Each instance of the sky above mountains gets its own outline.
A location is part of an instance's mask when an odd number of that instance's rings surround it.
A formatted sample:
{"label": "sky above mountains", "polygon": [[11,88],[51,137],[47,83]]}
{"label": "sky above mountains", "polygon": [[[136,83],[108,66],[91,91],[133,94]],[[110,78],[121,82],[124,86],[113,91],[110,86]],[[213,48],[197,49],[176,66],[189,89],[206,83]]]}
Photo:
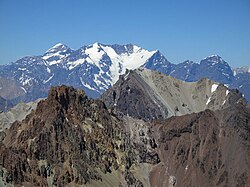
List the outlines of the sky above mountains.
{"label": "sky above mountains", "polygon": [[36,55],[43,54],[47,49],[60,42],[64,43],[74,49],[97,42],[108,44],[122,44],[133,43],[149,50],[159,49],[172,63],[179,63],[188,59],[197,62],[207,56],[214,54],[218,54],[229,63],[232,67],[245,66],[250,65],[250,0],[244,0],[237,1],[233,0],[216,0],[204,1],[192,0],[188,1],[184,0],[156,0],[152,1],[132,0],[123,1],[111,0],[103,0],[47,1],[49,0],[38,1],[0,0],[0,64],[5,64],[16,60],[27,55]]}

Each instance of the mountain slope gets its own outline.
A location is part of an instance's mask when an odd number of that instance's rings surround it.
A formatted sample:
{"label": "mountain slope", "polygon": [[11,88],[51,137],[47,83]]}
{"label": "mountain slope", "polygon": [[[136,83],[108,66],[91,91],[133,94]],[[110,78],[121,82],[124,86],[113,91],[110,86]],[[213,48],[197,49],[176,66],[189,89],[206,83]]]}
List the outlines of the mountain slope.
{"label": "mountain slope", "polygon": [[22,121],[27,115],[31,113],[32,110],[36,109],[37,105],[37,103],[42,99],[39,99],[34,102],[24,103],[20,103],[15,106],[12,108],[11,108],[6,112],[4,112],[0,113],[0,131],[2,131],[5,129],[10,127],[13,122],[18,121]]}
{"label": "mountain slope", "polygon": [[157,139],[158,151],[161,161],[153,170],[150,175],[151,183],[152,186],[203,186],[207,187],[212,186],[248,186],[250,183],[250,138],[250,108],[242,105],[237,104],[216,112],[206,110],[197,114],[192,114],[171,118],[162,123],[155,123],[152,130],[155,136],[160,137]]}
{"label": "mountain slope", "polygon": [[190,113],[202,111],[206,109],[216,110],[225,108],[238,102],[246,102],[242,97],[242,95],[236,90],[230,90],[223,85],[207,79],[202,79],[197,82],[184,82],[161,73],[143,68],[140,68],[132,71],[129,71],[119,79],[115,85],[104,93],[101,97],[107,107],[123,114],[124,115],[128,115],[136,118],[140,118],[145,120],[160,119],[165,119],[171,116],[178,116]]}

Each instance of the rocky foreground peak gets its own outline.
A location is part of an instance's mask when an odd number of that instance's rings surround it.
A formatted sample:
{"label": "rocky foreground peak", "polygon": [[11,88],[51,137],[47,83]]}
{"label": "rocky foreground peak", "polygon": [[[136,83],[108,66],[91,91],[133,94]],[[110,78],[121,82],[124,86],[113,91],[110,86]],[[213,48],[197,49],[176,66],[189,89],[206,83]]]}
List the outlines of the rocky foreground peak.
{"label": "rocky foreground peak", "polygon": [[70,107],[69,106],[69,105],[72,106],[81,104],[89,100],[87,96],[83,90],[77,90],[72,87],[68,87],[63,85],[64,86],[53,87],[49,90],[47,102],[52,103],[56,102],[62,106],[66,108]]}
{"label": "rocky foreground peak", "polygon": [[[130,126],[139,126],[137,120],[127,119],[127,121],[118,118],[109,112],[102,101],[89,99],[83,91],[74,89],[73,87],[60,86],[58,87],[52,87],[49,92],[48,99],[39,102],[36,110],[32,112],[21,122],[16,122],[12,124],[11,128],[1,133],[0,144],[0,174],[1,181],[0,186],[9,184],[29,186],[56,186],[75,185],[110,186],[120,186],[118,185],[126,186],[133,185],[140,186],[145,183],[149,183],[149,179],[142,181],[130,171],[135,170],[142,172],[140,165],[147,167],[160,161],[156,152],[154,151],[156,147],[155,140],[147,135],[147,126],[140,128],[140,135],[143,135],[143,139],[139,139],[139,129],[132,132]],[[134,139],[131,137],[138,137]]]}

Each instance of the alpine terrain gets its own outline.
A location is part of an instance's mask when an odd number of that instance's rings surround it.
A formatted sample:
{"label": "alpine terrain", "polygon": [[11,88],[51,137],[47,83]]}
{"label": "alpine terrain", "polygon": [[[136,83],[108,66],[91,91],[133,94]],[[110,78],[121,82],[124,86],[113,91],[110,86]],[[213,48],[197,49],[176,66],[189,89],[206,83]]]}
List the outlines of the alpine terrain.
{"label": "alpine terrain", "polygon": [[41,55],[24,57],[15,62],[0,66],[0,186],[23,186],[27,187],[40,186],[57,187],[66,186],[109,187],[207,187],[214,186],[223,187],[227,186],[248,187],[250,183],[250,104],[250,72],[248,67],[244,67],[233,69],[218,55],[213,55],[205,58],[198,63],[188,61],[178,64],[170,63],[158,50],[150,51],[132,44],[122,45],[106,45],[97,43],[74,50],[61,43],[51,48]]}
{"label": "alpine terrain", "polygon": [[[47,99],[40,101],[37,106],[24,120],[14,122],[9,129],[0,132],[0,185],[5,186],[118,186],[164,186],[247,186],[250,181],[249,153],[250,141],[250,108],[237,93],[227,94],[227,88],[221,85],[217,85],[214,91],[214,82],[207,80],[202,80],[190,86],[191,90],[200,89],[201,93],[210,94],[211,100],[205,108],[209,108],[210,103],[214,111],[209,109],[196,113],[188,114],[181,116],[173,116],[167,119],[146,122],[137,118],[121,114],[116,110],[106,108],[104,102],[88,98],[84,91],[64,86],[51,88]],[[182,103],[184,95],[178,95],[177,80],[166,76],[165,78],[171,86],[169,90],[173,89],[173,98],[177,94],[176,100]],[[148,80],[156,76],[165,76],[154,72],[149,73],[147,69],[141,76],[146,75],[151,76]],[[147,93],[141,89],[142,102],[151,102],[144,99],[152,90]],[[142,118],[149,112],[145,109],[138,110],[135,107],[134,112],[141,111]],[[222,102],[215,97],[219,95],[224,95],[225,105],[218,103]],[[194,102],[204,103],[204,97],[198,95]],[[187,94],[186,107],[195,110],[190,104],[190,98]],[[185,90],[185,84],[179,81],[179,90]],[[130,91],[133,102],[137,98],[131,93],[135,91],[133,87]],[[136,71],[130,72],[133,77],[140,76]],[[171,96],[167,96],[171,105],[172,106]],[[183,109],[179,112],[190,113]],[[160,97],[159,90],[155,97]],[[152,79],[149,85],[153,88]],[[112,94],[109,100],[115,99]],[[211,88],[214,93],[209,93]],[[161,116],[155,114],[156,118]],[[160,102],[164,102],[163,98]]]}
{"label": "alpine terrain", "polygon": [[200,80],[202,78],[207,78],[226,85],[230,88],[236,88],[240,90],[248,101],[250,100],[250,89],[249,85],[250,75],[248,67],[233,69],[220,57],[216,55],[210,56],[202,60],[198,64],[188,60],[179,64],[174,64],[169,62],[159,50],[151,51],[147,50],[132,44],[122,45],[106,45],[97,43],[74,50],[63,44],[59,43],[48,50],[43,55],[35,56],[28,56],[20,59],[12,63],[0,66],[0,96],[14,104],[23,101],[27,102],[46,97],[50,86],[67,85],[83,89],[87,95],[93,98],[97,98],[109,88],[118,80],[119,76],[125,73],[126,69],[131,70],[141,67],[145,67],[149,69],[158,71],[184,81],[191,82]]}

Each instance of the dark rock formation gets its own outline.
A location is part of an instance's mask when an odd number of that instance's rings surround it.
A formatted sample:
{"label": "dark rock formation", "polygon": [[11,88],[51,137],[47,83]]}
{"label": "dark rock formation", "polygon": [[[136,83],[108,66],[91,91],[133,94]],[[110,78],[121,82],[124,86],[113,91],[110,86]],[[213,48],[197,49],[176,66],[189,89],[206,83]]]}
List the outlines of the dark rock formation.
{"label": "dark rock formation", "polygon": [[133,71],[129,71],[126,76],[121,76],[117,83],[110,89],[102,95],[102,99],[105,103],[108,108],[114,108],[118,112],[122,113],[123,115],[127,115],[135,118],[147,120],[156,119],[164,119],[168,116],[168,112],[167,108],[162,103],[160,108],[154,101],[152,97],[153,97],[157,100],[153,95],[149,87],[145,82],[140,76],[140,75]]}

